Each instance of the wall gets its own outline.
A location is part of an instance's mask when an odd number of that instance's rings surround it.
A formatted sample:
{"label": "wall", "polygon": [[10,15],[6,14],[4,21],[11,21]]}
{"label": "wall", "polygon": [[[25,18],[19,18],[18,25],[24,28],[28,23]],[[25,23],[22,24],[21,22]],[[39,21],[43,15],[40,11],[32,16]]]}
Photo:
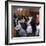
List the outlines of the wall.
{"label": "wall", "polygon": [[[0,46],[6,46],[5,43],[5,0],[0,0]],[[45,43],[38,43],[36,44],[29,44],[19,45],[15,45],[18,46],[45,46]],[[45,0],[32,0],[32,1],[36,2],[35,1],[39,2],[37,1],[42,2],[46,2]],[[25,1],[31,1],[29,0],[27,0]],[[24,1],[26,0],[24,0],[22,0]],[[13,46],[13,45],[12,44],[12,46]]]}

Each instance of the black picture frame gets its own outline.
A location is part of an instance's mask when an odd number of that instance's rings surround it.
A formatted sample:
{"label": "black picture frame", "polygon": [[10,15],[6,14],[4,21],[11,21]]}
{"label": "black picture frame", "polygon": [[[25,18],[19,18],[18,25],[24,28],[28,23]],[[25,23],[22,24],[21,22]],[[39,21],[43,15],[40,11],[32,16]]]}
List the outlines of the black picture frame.
{"label": "black picture frame", "polygon": [[[45,3],[43,2],[32,2],[20,1],[5,1],[5,44],[8,45],[20,44],[27,44],[38,43],[44,43],[45,41]],[[9,43],[8,44],[9,40],[8,36],[9,38],[8,33],[9,33],[8,30],[8,20],[9,22],[8,17],[8,2],[17,2],[28,3],[40,4],[43,4],[44,6],[44,40],[42,41],[32,42],[28,42],[16,43]]]}

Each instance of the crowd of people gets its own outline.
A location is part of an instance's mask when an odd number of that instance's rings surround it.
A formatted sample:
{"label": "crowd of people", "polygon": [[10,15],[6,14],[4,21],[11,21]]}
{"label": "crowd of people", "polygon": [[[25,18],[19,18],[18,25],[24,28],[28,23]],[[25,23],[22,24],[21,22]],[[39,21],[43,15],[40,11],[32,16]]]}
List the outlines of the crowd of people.
{"label": "crowd of people", "polygon": [[[39,22],[36,23],[36,20],[39,21],[36,19],[35,21],[35,17],[31,16],[26,17],[24,16],[16,16],[14,15],[13,19],[14,25],[16,32],[16,37],[20,37],[27,36],[39,36]],[[37,29],[37,27],[38,27],[38,28]]]}
{"label": "crowd of people", "polygon": [[16,37],[20,37],[33,36],[39,36],[40,27],[39,20],[39,15],[37,14],[38,15],[30,16],[18,16],[14,15],[13,18],[14,29],[16,30]]}

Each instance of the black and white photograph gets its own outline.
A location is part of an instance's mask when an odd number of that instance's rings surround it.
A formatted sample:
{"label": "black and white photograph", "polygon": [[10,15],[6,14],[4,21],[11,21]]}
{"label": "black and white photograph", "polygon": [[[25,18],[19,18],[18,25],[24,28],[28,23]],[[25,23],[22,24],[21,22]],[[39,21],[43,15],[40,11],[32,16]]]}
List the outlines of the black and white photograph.
{"label": "black and white photograph", "polygon": [[[26,43],[37,43],[44,42],[44,38],[45,28],[45,20],[44,22],[45,18],[45,14],[44,11],[45,13],[44,9],[45,10],[44,6],[45,8],[45,3],[44,2],[38,3],[40,2],[25,2],[19,1],[21,2],[15,1],[17,2],[6,2],[8,3],[7,8],[8,12],[7,13],[7,19],[9,20],[5,20],[8,22],[6,22],[8,27],[6,28],[9,30],[6,31],[7,33],[6,39],[7,38],[6,40],[7,44],[16,44],[16,43],[18,44],[21,43],[19,44],[23,43],[21,44]],[[5,35],[6,35],[6,34],[5,33]]]}
{"label": "black and white photograph", "polygon": [[[40,18],[39,13],[39,11],[40,7],[22,7],[12,6],[12,28],[13,26],[12,31],[12,37],[26,37],[30,36],[28,37],[35,36],[39,36],[40,26],[40,21],[39,16]],[[14,13],[13,14],[13,12],[14,12]]]}

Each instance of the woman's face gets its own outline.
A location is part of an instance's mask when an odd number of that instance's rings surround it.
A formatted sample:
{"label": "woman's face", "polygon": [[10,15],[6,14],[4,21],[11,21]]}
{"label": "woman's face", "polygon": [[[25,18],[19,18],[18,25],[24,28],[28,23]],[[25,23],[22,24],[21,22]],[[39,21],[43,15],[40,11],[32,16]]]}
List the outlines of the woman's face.
{"label": "woman's face", "polygon": [[24,17],[23,19],[20,20],[24,23],[25,21]]}

